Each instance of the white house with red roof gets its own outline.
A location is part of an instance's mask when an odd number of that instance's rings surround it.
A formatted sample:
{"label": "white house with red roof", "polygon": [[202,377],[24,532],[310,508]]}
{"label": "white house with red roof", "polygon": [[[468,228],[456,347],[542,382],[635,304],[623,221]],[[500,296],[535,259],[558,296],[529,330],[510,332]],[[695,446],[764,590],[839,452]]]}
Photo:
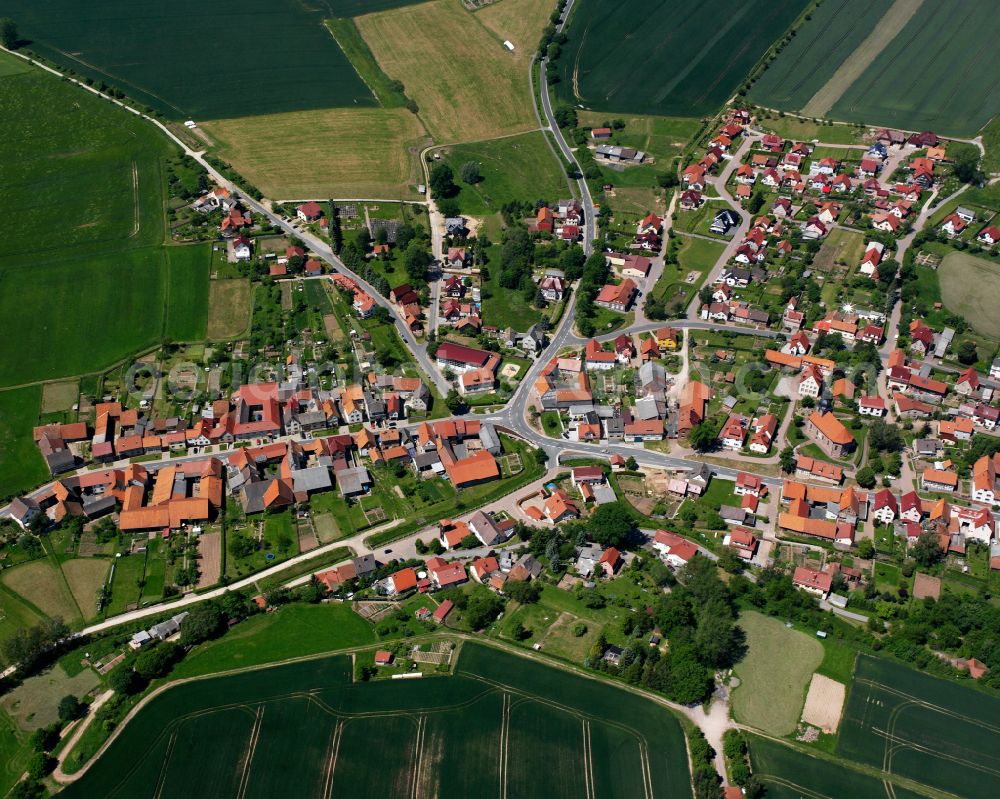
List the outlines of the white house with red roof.
{"label": "white house with red roof", "polygon": [[898,504],[895,496],[889,489],[885,488],[876,492],[874,496],[871,514],[873,518],[885,525],[893,524],[898,514]]}
{"label": "white house with red roof", "polygon": [[296,215],[302,222],[311,222],[320,218],[323,214],[322,206],[318,203],[314,201],[310,201],[298,206],[296,210]]}
{"label": "white house with red roof", "polygon": [[761,478],[755,475],[745,472],[738,472],[734,487],[734,494],[741,496],[749,494],[758,497],[761,495],[763,484]]}
{"label": "white house with red roof", "polygon": [[858,405],[859,414],[879,418],[885,417],[886,411],[886,404],[884,399],[878,396],[867,396],[859,398]]}
{"label": "white house with red roof", "polygon": [[675,568],[683,566],[693,558],[697,552],[697,548],[693,543],[674,533],[663,530],[657,530],[654,535],[653,548],[667,564]]}
{"label": "white house with red roof", "polygon": [[832,575],[813,569],[806,567],[797,567],[793,574],[793,584],[795,587],[817,595],[824,599],[828,596],[832,588]]}

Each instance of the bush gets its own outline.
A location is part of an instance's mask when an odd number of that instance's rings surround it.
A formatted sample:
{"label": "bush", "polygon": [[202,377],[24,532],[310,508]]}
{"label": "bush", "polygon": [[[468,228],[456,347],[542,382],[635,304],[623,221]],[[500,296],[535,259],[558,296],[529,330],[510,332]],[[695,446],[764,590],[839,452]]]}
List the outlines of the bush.
{"label": "bush", "polygon": [[58,706],[58,715],[60,722],[65,723],[77,719],[85,712],[85,706],[73,695],[68,695],[63,697]]}

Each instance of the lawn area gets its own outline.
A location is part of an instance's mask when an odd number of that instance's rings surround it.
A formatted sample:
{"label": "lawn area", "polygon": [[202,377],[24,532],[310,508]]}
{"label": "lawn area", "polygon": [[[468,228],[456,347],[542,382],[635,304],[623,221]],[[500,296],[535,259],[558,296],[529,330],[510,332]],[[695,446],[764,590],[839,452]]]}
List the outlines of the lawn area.
{"label": "lawn area", "polygon": [[32,731],[56,722],[58,718],[58,704],[63,697],[69,694],[81,697],[100,684],[100,678],[93,669],[84,669],[71,676],[66,673],[61,665],[57,665],[39,674],[29,677],[4,696],[2,702],[4,710],[10,715],[23,730]]}
{"label": "lawn area", "polygon": [[[535,131],[511,137],[453,146],[441,149],[442,160],[452,168],[460,190],[456,198],[462,213],[475,217],[499,212],[503,205],[515,200],[530,202],[544,200],[552,204],[569,193],[566,177],[540,131]],[[462,165],[468,162],[478,163],[482,180],[472,185],[462,182],[460,178]]]}
{"label": "lawn area", "polygon": [[146,556],[139,553],[116,558],[111,589],[111,597],[106,606],[106,616],[112,616],[123,612],[129,607],[138,605],[142,591],[141,583],[144,575]]}
{"label": "lawn area", "polygon": [[246,334],[250,321],[251,299],[251,287],[249,279],[210,280],[208,288],[208,322],[206,334],[209,340],[216,341],[237,337]]}
{"label": "lawn area", "polygon": [[374,642],[377,638],[371,624],[355,613],[349,604],[330,603],[318,605],[291,605],[279,608],[276,612],[255,616],[243,622],[220,639],[200,645],[174,670],[173,677],[182,678],[281,661]]}
{"label": "lawn area", "polygon": [[740,616],[739,624],[747,633],[748,655],[734,668],[734,673],[740,680],[740,685],[733,693],[733,711],[735,719],[777,736],[793,733],[800,718],[810,679],[824,658],[824,650],[819,641],[801,632],[788,628],[779,620],[751,611],[745,611]]}
{"label": "lawn area", "polygon": [[33,749],[27,745],[26,736],[17,727],[13,720],[5,713],[0,713],[0,790],[6,794],[21,777],[25,771]]}
{"label": "lawn area", "polygon": [[33,440],[32,427],[38,424],[42,391],[38,385],[24,388],[0,391],[0,497],[7,498],[43,482],[48,475],[48,470]]}
{"label": "lawn area", "polygon": [[[697,292],[707,274],[718,260],[726,246],[724,243],[690,237],[680,236],[677,264],[665,264],[663,273],[651,291],[654,296],[663,299],[670,307],[671,303],[682,309],[686,307]],[[687,279],[694,271],[699,274],[691,280]]]}
{"label": "lawn area", "polygon": [[500,245],[494,245],[487,250],[491,263],[489,270],[489,279],[482,283],[482,295],[483,317],[485,322],[502,330],[509,326],[522,333],[542,318],[542,312],[534,307],[533,303],[526,299],[522,292],[504,288],[500,284],[500,271],[499,267]]}
{"label": "lawn area", "polygon": [[[450,0],[432,1],[384,12],[368,14],[357,19],[358,28],[382,69],[390,78],[404,82],[407,94],[418,104],[420,117],[438,143],[476,141],[527,130],[536,125],[527,78],[528,60],[547,19],[533,4],[536,33],[522,50],[509,53],[496,33],[477,21],[477,17]],[[507,13],[498,9],[494,14]]]}
{"label": "lawn area", "polygon": [[[17,631],[35,625],[44,618],[38,609],[30,605],[19,595],[6,586],[0,580],[0,644]],[[0,660],[6,663],[6,659],[0,654]]]}

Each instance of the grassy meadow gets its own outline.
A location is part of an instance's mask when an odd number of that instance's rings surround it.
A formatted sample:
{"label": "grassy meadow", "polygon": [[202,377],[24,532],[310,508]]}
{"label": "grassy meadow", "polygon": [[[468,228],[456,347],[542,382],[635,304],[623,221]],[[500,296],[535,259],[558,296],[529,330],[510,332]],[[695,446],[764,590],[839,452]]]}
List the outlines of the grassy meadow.
{"label": "grassy meadow", "polygon": [[788,735],[794,731],[800,718],[807,688],[812,675],[823,659],[824,651],[818,640],[793,629],[786,628],[783,622],[754,612],[743,612],[738,623],[747,633],[748,655],[733,669],[741,684],[733,693],[733,716],[739,721],[778,736]]}
{"label": "grassy meadow", "polygon": [[0,391],[0,497],[8,498],[43,481],[48,474],[48,470],[32,438],[31,428],[39,423],[39,418],[42,388],[38,385]]}
{"label": "grassy meadow", "polygon": [[[463,213],[477,217],[499,212],[503,205],[513,200],[532,201],[542,199],[553,203],[561,197],[570,195],[566,178],[541,132],[533,131],[516,136],[447,147],[442,150],[442,160],[452,168],[460,191],[456,198]],[[462,165],[471,161],[476,162],[480,167],[481,180],[472,185],[462,182],[459,176]]]}

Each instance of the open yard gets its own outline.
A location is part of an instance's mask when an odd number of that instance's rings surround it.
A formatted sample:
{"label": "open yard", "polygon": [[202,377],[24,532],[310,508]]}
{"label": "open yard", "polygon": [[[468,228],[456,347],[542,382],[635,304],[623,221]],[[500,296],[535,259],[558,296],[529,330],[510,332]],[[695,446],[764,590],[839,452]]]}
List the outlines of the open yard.
{"label": "open yard", "polygon": [[733,712],[738,721],[761,729],[773,735],[782,736],[793,733],[801,715],[807,687],[814,672],[823,659],[823,647],[817,640],[801,632],[788,628],[779,620],[754,612],[743,612],[738,623],[747,632],[748,655],[733,669],[741,684],[733,693]]}
{"label": "open yard", "polygon": [[773,41],[779,37],[806,6],[805,0],[782,0],[778,2],[727,0],[717,3],[659,4],[652,8],[643,0],[582,0],[573,11],[567,30],[569,38],[555,67],[561,79],[555,90],[562,101],[599,110],[692,117],[715,112],[732,94]]}
{"label": "open yard", "polygon": [[215,153],[229,163],[268,196],[280,200],[310,198],[348,198],[371,197],[390,199],[408,199],[415,195],[409,185],[424,181],[418,159],[419,150],[428,143],[422,126],[416,116],[404,109],[333,108],[266,115],[220,118],[205,123],[203,127],[218,144]]}
{"label": "open yard", "polygon": [[[419,115],[438,143],[476,141],[531,129],[537,126],[528,85],[526,55],[536,46],[545,18],[533,11],[529,17],[536,20],[537,31],[522,53],[506,51],[502,43],[503,39],[463,8],[460,3],[449,0],[432,1],[390,11],[365,15],[355,21],[382,69],[390,78],[404,82],[406,93],[419,105]],[[489,20],[495,25],[505,25],[510,13],[498,9]]]}
{"label": "open yard", "polygon": [[[564,174],[540,132],[530,132],[516,136],[448,147],[442,151],[443,159],[453,170],[460,191],[456,198],[462,213],[477,217],[499,212],[503,205],[513,200],[532,202],[541,199],[553,204],[561,197],[568,196],[569,188]],[[471,161],[479,165],[481,180],[472,186],[458,179],[462,165]]]}
{"label": "open yard", "polygon": [[841,726],[838,754],[926,784],[941,790],[952,790],[961,785],[961,795],[970,799],[985,799],[996,795],[997,776],[1000,772],[1000,731],[995,723],[1000,714],[1000,700],[978,691],[927,675],[889,660],[861,655],[858,659],[853,682]]}
{"label": "open yard", "polygon": [[691,796],[683,733],[677,721],[662,707],[608,685],[559,672],[528,659],[467,642],[460,653],[455,676],[351,685],[351,661],[345,657],[329,657],[188,683],[170,690],[150,702],[121,732],[98,762],[63,794],[68,797],[127,795],[136,798],[196,792],[217,796],[246,792],[247,796],[267,795],[460,796],[574,797],[611,795],[683,798]]}
{"label": "open yard", "polygon": [[966,253],[950,252],[942,261],[938,271],[941,294],[945,306],[951,311],[965,317],[975,330],[994,339],[1000,338],[1000,317],[996,312],[995,298],[1000,292],[1000,270],[990,261]]}
{"label": "open yard", "polygon": [[623,129],[613,131],[610,143],[629,146],[642,151],[656,160],[659,170],[669,165],[669,160],[680,153],[691,138],[698,130],[701,121],[695,118],[629,114],[624,116],[595,111],[580,111],[577,116],[581,127],[604,127],[614,119],[619,119],[626,124]]}
{"label": "open yard", "polygon": [[[165,14],[160,7],[117,0],[102,0],[85,6],[71,0],[55,0],[44,8],[27,0],[10,0],[4,11],[18,22],[21,33],[41,55],[98,81],[105,81],[172,118],[203,120],[252,113],[263,114],[327,107],[375,106],[375,99],[322,23],[323,16],[350,16],[362,10],[360,3],[305,4],[294,0],[247,0],[235,16],[224,8],[191,0],[176,0]],[[206,41],[212,41],[211,52],[232,54],[234,58],[215,58],[210,81],[205,74]],[[398,2],[363,3],[365,10],[398,6]]]}
{"label": "open yard", "polygon": [[58,718],[58,704],[63,697],[70,694],[80,698],[100,684],[99,676],[91,669],[82,669],[71,677],[66,673],[61,665],[57,664],[50,669],[29,678],[4,695],[2,702],[3,709],[10,715],[23,730],[31,731],[56,722]]}

